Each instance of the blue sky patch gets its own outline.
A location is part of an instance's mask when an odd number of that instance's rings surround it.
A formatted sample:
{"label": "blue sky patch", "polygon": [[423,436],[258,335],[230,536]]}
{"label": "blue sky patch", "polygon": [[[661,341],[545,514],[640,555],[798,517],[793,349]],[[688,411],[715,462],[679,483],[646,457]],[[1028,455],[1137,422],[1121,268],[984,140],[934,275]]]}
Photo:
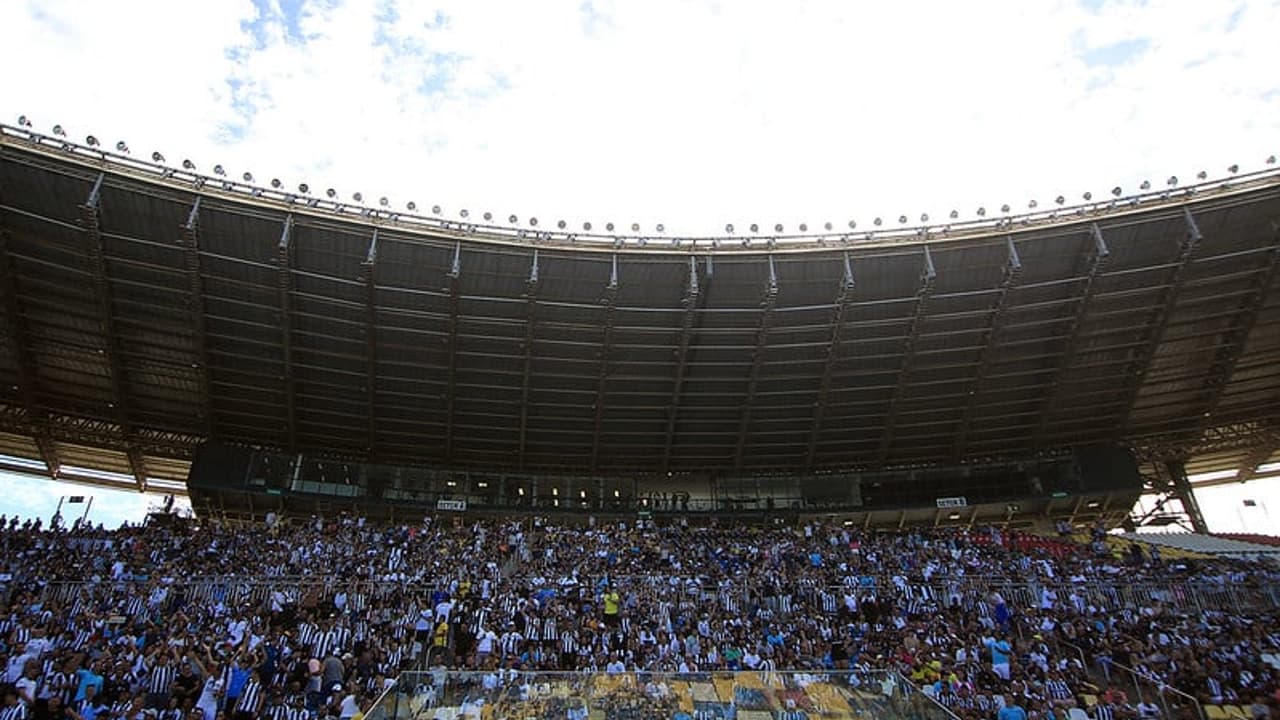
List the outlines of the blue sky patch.
{"label": "blue sky patch", "polygon": [[1080,54],[1081,59],[1090,67],[1102,67],[1113,68],[1127,64],[1135,60],[1145,52],[1150,47],[1150,40],[1146,38],[1136,38],[1098,47],[1084,49]]}

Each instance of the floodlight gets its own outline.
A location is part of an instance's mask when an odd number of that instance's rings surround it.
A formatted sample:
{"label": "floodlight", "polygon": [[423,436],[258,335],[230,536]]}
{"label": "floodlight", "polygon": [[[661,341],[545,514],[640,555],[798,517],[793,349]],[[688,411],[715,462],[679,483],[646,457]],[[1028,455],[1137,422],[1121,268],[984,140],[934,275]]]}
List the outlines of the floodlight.
{"label": "floodlight", "polygon": [[985,217],[986,213],[985,207],[979,207],[976,212],[976,214],[980,217]]}
{"label": "floodlight", "polygon": [[734,231],[734,225],[732,224],[726,224],[725,228],[725,232],[731,235]]}
{"label": "floodlight", "polygon": [[1144,180],[1140,185],[1140,189],[1144,191],[1149,190],[1151,186],[1149,180]]}
{"label": "floodlight", "polygon": [[1092,199],[1092,193],[1088,191],[1086,191],[1082,196],[1085,201],[1091,201]]}
{"label": "floodlight", "polygon": [[824,225],[824,229],[829,232],[833,230],[833,224],[830,222],[826,222]]}
{"label": "floodlight", "polygon": [[529,222],[530,226],[536,227],[538,223],[538,221],[536,217],[530,217]]}
{"label": "floodlight", "polygon": [[493,217],[491,212],[487,211],[483,213],[483,219],[487,222],[491,222]]}
{"label": "floodlight", "polygon": [[189,159],[184,159],[182,165],[184,169],[190,171],[194,171],[196,168],[195,164]]}
{"label": "floodlight", "polygon": [[1030,201],[1028,205],[1029,209],[1036,209],[1038,206],[1038,201],[1034,200]]}
{"label": "floodlight", "polygon": [[905,224],[908,220],[907,216],[905,215],[900,215],[899,219],[898,219],[900,224]]}
{"label": "floodlight", "polygon": [[923,223],[927,223],[929,220],[929,214],[925,213],[921,215],[920,220]]}
{"label": "floodlight", "polygon": [[298,187],[298,192],[305,195],[309,193],[309,185],[305,183],[301,183]]}
{"label": "floodlight", "polygon": [[59,124],[53,126],[52,131],[55,136],[64,137],[67,135],[63,127]]}
{"label": "floodlight", "polygon": [[417,210],[416,202],[410,201],[406,203],[406,208],[411,212],[416,212]]}
{"label": "floodlight", "polygon": [[214,166],[213,171],[215,175],[221,176],[225,176],[225,170],[223,166],[219,164]]}
{"label": "floodlight", "polygon": [[754,233],[758,233],[759,229],[758,224],[753,223],[749,227],[750,232]]}
{"label": "floodlight", "polygon": [[99,143],[98,139],[94,135],[89,135],[86,139],[86,144],[92,147],[98,147]]}
{"label": "floodlight", "polygon": [[640,225],[637,223],[632,223],[631,228],[632,232],[639,232],[640,230]]}
{"label": "floodlight", "polygon": [[379,202],[380,206],[387,207],[389,204],[389,199],[385,196],[379,197]]}
{"label": "floodlight", "polygon": [[881,226],[883,221],[880,217],[876,217],[873,221],[873,223],[876,227]]}
{"label": "floodlight", "polygon": [[1265,160],[1265,164],[1272,165],[1276,164],[1276,155],[1271,155]]}
{"label": "floodlight", "polygon": [[275,189],[280,189],[282,186],[282,181],[277,178],[273,178],[270,182],[271,187]]}
{"label": "floodlight", "polygon": [[801,233],[805,233],[809,231],[808,230],[807,224],[803,223],[802,222],[799,226],[799,230]]}
{"label": "floodlight", "polygon": [[328,188],[325,193],[328,198],[332,199],[336,197],[337,193],[336,189],[332,188]]}
{"label": "floodlight", "polygon": [[461,209],[459,213],[460,217],[464,218],[464,219],[468,217],[469,216],[469,212],[468,210],[464,208],[465,209]]}
{"label": "floodlight", "polygon": [[253,183],[253,175],[249,172],[245,172],[242,176],[244,182],[249,183]]}
{"label": "floodlight", "polygon": [[1198,172],[1196,177],[1201,180],[1203,180],[1207,179],[1207,171],[1202,170]]}
{"label": "floodlight", "polygon": [[353,201],[359,203],[363,203],[363,195],[359,192],[355,192],[352,196]]}
{"label": "floodlight", "polygon": [[1010,211],[1010,206],[1007,204],[1003,204],[1000,209],[1002,213],[1009,213]]}
{"label": "floodlight", "polygon": [[591,231],[593,226],[591,222],[588,221],[583,223],[583,227],[584,231]]}
{"label": "floodlight", "polygon": [[848,228],[852,230],[852,229],[856,229],[856,221],[854,220],[849,220],[848,223]]}
{"label": "floodlight", "polygon": [[1061,195],[1060,195],[1055,198],[1055,203],[1059,205],[1063,205],[1065,202],[1065,197]]}
{"label": "floodlight", "polygon": [[115,147],[117,152],[127,154],[129,153],[129,149],[127,143],[124,141],[118,141]]}
{"label": "floodlight", "polygon": [[153,162],[163,164],[165,160],[164,156],[158,151],[151,154],[151,158]]}
{"label": "floodlight", "polygon": [[509,224],[515,224],[518,222],[518,218],[515,214],[511,214],[510,216],[509,214],[508,220]]}
{"label": "floodlight", "polygon": [[18,119],[18,125],[22,127],[31,127],[31,123],[29,119],[24,115],[20,115]]}
{"label": "floodlight", "polygon": [[952,210],[949,214],[949,218],[953,220],[957,219],[959,218],[959,214],[958,210]]}
{"label": "floodlight", "polygon": [[1239,170],[1239,166],[1237,164],[1233,164],[1227,168],[1228,172],[1232,174],[1236,174]]}
{"label": "floodlight", "polygon": [[663,223],[658,223],[655,228],[657,233],[661,233],[665,232],[665,227]]}
{"label": "floodlight", "polygon": [[1111,194],[1116,197],[1120,197],[1123,192],[1122,187],[1117,186],[1112,189]]}
{"label": "floodlight", "polygon": [[565,220],[559,220],[557,223],[557,228],[562,230],[566,228],[567,224]]}
{"label": "floodlight", "polygon": [[783,232],[784,226],[781,224],[775,224],[774,229],[775,233],[779,233]]}
{"label": "floodlight", "polygon": [[430,212],[434,215],[439,215],[443,212],[441,206],[437,205],[433,205]]}
{"label": "floodlight", "polygon": [[1178,183],[1178,178],[1175,176],[1171,176],[1166,182],[1169,187],[1175,187]]}
{"label": "floodlight", "polygon": [[605,227],[606,231],[611,232],[613,232],[615,228],[614,224],[611,222],[607,222]]}

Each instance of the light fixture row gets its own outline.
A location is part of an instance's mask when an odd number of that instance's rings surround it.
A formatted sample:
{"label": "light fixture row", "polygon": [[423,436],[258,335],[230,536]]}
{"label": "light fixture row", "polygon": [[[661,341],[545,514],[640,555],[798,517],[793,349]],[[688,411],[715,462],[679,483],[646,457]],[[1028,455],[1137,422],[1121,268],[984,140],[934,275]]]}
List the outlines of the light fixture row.
{"label": "light fixture row", "polygon": [[[122,140],[115,143],[115,151],[120,154],[131,155],[128,143]],[[182,159],[181,168],[189,172],[197,172],[197,165],[191,159]],[[87,135],[85,143],[89,148],[100,149],[102,143],[93,135]],[[338,191],[328,187],[323,194],[331,201],[341,203]],[[157,151],[151,153],[151,162],[160,165],[167,165],[165,156]],[[63,125],[53,125],[52,135],[66,139],[67,133]],[[279,178],[273,178],[268,182],[272,189],[284,192],[284,184]],[[366,205],[364,195],[358,191],[351,194],[351,201],[359,205]],[[429,207],[430,215],[440,218],[445,213],[439,204]],[[311,194],[311,188],[307,183],[297,185],[297,192],[305,197]],[[834,223],[827,221],[821,227],[826,233],[841,232]],[[18,125],[29,130],[33,127],[30,119],[24,115],[18,118]],[[219,164],[212,168],[213,175],[224,178],[228,175],[225,168]],[[1178,176],[1170,176],[1164,183],[1169,188],[1176,188],[1180,182]],[[603,226],[604,233],[613,234],[619,228],[612,222],[606,222]],[[419,207],[415,201],[407,201],[404,208],[411,213],[418,213]],[[386,195],[377,199],[378,207],[389,208],[392,202]],[[515,213],[506,217],[507,225],[518,226],[521,220]],[[591,233],[597,230],[590,220],[581,224],[582,232]],[[556,221],[555,228],[561,231],[570,231],[568,222],[562,219]],[[245,172],[240,176],[244,183],[253,184],[256,180],[251,172]],[[800,235],[811,233],[808,223],[801,223],[795,228]],[[762,228],[757,222],[746,227],[750,234],[761,234]],[[979,206],[974,213],[979,219],[988,216],[987,206]],[[529,228],[537,228],[541,222],[535,215],[526,219]],[[1141,193],[1150,193],[1153,183],[1144,180],[1139,187]],[[495,215],[489,211],[480,215],[485,223],[495,223]],[[773,235],[783,235],[787,229],[779,223],[772,226]],[[1093,192],[1086,191],[1080,196],[1085,204],[1093,203]],[[732,223],[724,225],[724,233],[734,235],[739,229]],[[1232,164],[1225,169],[1232,177],[1240,172],[1239,164]],[[1111,189],[1112,197],[1121,198],[1124,194],[1123,187],[1117,186]],[[459,218],[470,221],[471,213],[467,208],[458,210]],[[1059,195],[1053,199],[1057,207],[1067,204],[1067,196]],[[1014,211],[1008,203],[999,207],[1000,214],[1007,215]],[[886,221],[882,216],[872,219],[873,227],[883,227]],[[898,225],[906,226],[911,220],[906,214],[897,217]],[[1203,182],[1209,178],[1207,171],[1202,170],[1196,174],[1196,180]],[[931,217],[926,213],[919,216],[919,225],[927,226]],[[1036,212],[1040,204],[1034,199],[1027,204],[1028,211]],[[947,215],[954,222],[960,218],[960,211],[953,209]],[[632,233],[640,233],[642,229],[640,223],[631,223],[629,228]],[[1264,160],[1267,166],[1274,166],[1278,160],[1274,154]],[[665,224],[657,223],[653,230],[659,234],[665,233]],[[848,220],[847,230],[855,230],[858,226],[856,220]]]}

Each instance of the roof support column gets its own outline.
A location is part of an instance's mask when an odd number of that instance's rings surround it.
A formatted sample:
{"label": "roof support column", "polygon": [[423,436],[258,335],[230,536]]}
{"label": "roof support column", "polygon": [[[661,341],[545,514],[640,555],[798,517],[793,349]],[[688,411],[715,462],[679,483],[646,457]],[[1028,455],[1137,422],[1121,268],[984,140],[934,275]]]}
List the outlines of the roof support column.
{"label": "roof support column", "polygon": [[133,446],[133,431],[128,411],[128,396],[124,384],[123,370],[120,366],[117,338],[115,329],[112,294],[106,264],[104,240],[101,233],[100,203],[102,186],[105,176],[100,173],[87,199],[79,208],[81,226],[88,239],[88,247],[93,276],[92,282],[96,303],[101,311],[100,324],[103,342],[99,352],[108,368],[111,391],[113,400],[111,404],[124,445],[131,472],[139,491],[146,490],[147,474],[141,453]]}
{"label": "roof support column", "polygon": [[365,285],[366,347],[367,439],[366,445],[371,459],[376,458],[376,396],[377,355],[376,288],[376,265],[378,246],[378,232],[376,228],[372,234],[367,252],[366,258],[361,265],[361,277]]}
{"label": "roof support column", "polygon": [[1129,370],[1130,378],[1125,387],[1124,413],[1119,426],[1121,432],[1128,430],[1132,413],[1142,385],[1145,380],[1179,296],[1186,269],[1202,237],[1197,224],[1188,209],[1183,209],[1186,226],[1186,233],[1179,247],[1178,256],[1165,281],[1161,301],[1153,311],[1146,324],[1149,330],[1141,345],[1135,352]]}
{"label": "roof support column", "polygon": [[445,459],[451,463],[454,456],[454,428],[456,412],[456,389],[458,333],[460,296],[461,242],[455,243],[455,251],[450,270],[446,276],[446,289],[448,293],[448,321],[447,332],[448,358]]}
{"label": "roof support column", "polygon": [[285,451],[292,452],[296,450],[296,403],[295,384],[293,374],[292,341],[291,262],[292,237],[294,222],[292,214],[286,216],[276,251],[276,262],[278,286],[283,368],[283,383],[286,399],[286,414],[285,429],[286,436]]}
{"label": "roof support column", "polygon": [[10,233],[4,223],[4,212],[0,210],[0,304],[3,308],[6,320],[5,330],[7,342],[14,350],[19,376],[19,388],[25,412],[25,428],[33,438],[50,479],[56,479],[60,471],[60,461],[55,444],[52,440],[47,413],[40,407],[36,390],[38,374],[29,339],[29,334],[21,305],[17,279],[19,274],[9,250]]}
{"label": "roof support column", "polygon": [[214,422],[207,340],[207,332],[199,241],[199,218],[201,198],[196,196],[186,222],[181,226],[182,242],[184,253],[184,268],[188,282],[187,309],[191,320],[202,406],[200,410],[206,438],[212,439],[216,431]]}
{"label": "roof support column", "polygon": [[903,357],[886,418],[878,455],[878,462],[883,465],[889,458],[896,431],[895,425],[914,361],[914,348],[919,336],[920,327],[933,291],[936,272],[929,247],[924,245],[924,266],[921,273],[912,315],[909,321],[903,349]]}
{"label": "roof support column", "polygon": [[[682,301],[683,312],[676,345],[676,370],[671,398],[668,408],[668,416],[665,434],[662,468],[662,472],[668,472],[671,458],[679,405],[686,372],[691,340],[695,332],[700,298],[704,295],[699,283],[696,258],[691,256],[689,260],[689,273]],[[711,260],[708,256],[708,277],[710,277]]]}
{"label": "roof support column", "polygon": [[963,458],[968,448],[968,438],[977,404],[989,366],[993,349],[997,346],[1001,320],[1010,300],[1011,292],[1017,285],[1022,269],[1022,265],[1012,236],[1006,237],[1007,258],[1004,268],[1002,280],[997,290],[998,294],[988,317],[988,325],[984,335],[983,346],[980,352],[975,377],[969,388],[961,423],[953,451],[953,460],[958,461]]}
{"label": "roof support column", "polygon": [[1166,464],[1173,481],[1174,493],[1181,503],[1184,511],[1187,515],[1195,532],[1208,535],[1209,530],[1192,486],[1188,478],[1183,462],[1179,460],[1171,460]]}
{"label": "roof support column", "polygon": [[1210,424],[1247,342],[1280,268],[1280,222],[1272,221],[1272,227],[1275,238],[1263,264],[1255,275],[1252,292],[1243,299],[1232,322],[1219,345],[1203,390],[1204,402],[1193,440],[1198,440]]}
{"label": "roof support column", "polygon": [[1090,232],[1094,242],[1093,247],[1088,257],[1088,268],[1083,279],[1083,287],[1076,301],[1075,309],[1068,331],[1067,339],[1058,357],[1058,362],[1051,379],[1051,384],[1039,409],[1037,425],[1032,442],[1034,450],[1039,450],[1049,426],[1050,415],[1057,406],[1063,393],[1063,376],[1072,363],[1081,328],[1092,298],[1097,288],[1097,280],[1104,271],[1110,257],[1110,253],[1100,229],[1096,223],[1090,225]]}
{"label": "roof support column", "polygon": [[594,406],[594,422],[591,467],[593,474],[598,468],[598,460],[606,396],[606,390],[619,287],[618,260],[616,254],[612,256],[610,278],[601,301],[604,312],[602,324],[602,336],[597,375],[597,390]]}
{"label": "roof support column", "polygon": [[527,444],[527,431],[532,373],[533,349],[539,282],[539,254],[535,248],[533,255],[529,278],[527,279],[525,296],[527,307],[527,312],[524,337],[522,345],[523,353],[523,372],[520,408],[519,443],[519,469],[524,470]]}
{"label": "roof support column", "polygon": [[740,416],[734,459],[734,469],[739,471],[742,467],[749,429],[752,408],[754,403],[759,374],[766,348],[768,335],[773,319],[779,288],[774,258],[772,254],[767,256],[768,266],[768,276],[761,305],[761,315],[756,337],[749,374],[746,394]]}
{"label": "roof support column", "polygon": [[843,275],[833,304],[831,325],[818,392],[813,413],[813,418],[807,450],[806,466],[810,471],[814,469],[818,444],[823,424],[832,382],[832,376],[838,356],[847,314],[852,303],[855,285],[850,258],[847,252],[843,254]]}

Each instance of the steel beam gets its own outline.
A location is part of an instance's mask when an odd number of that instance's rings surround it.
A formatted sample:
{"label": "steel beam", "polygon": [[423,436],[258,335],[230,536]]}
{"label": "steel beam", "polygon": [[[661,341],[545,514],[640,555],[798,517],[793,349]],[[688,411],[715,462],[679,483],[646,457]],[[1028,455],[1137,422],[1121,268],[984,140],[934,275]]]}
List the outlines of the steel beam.
{"label": "steel beam", "polygon": [[1150,329],[1142,340],[1142,345],[1136,349],[1129,370],[1130,380],[1124,384],[1124,413],[1117,429],[1118,436],[1128,431],[1137,399],[1160,345],[1179,296],[1187,268],[1203,237],[1189,209],[1183,208],[1186,231],[1179,246],[1177,259],[1169,270],[1163,286],[1161,300],[1153,311],[1146,324]]}
{"label": "steel beam", "polygon": [[[678,333],[675,355],[676,369],[672,393],[668,407],[668,417],[665,433],[663,457],[661,471],[666,474],[669,470],[679,406],[686,374],[691,342],[696,329],[698,311],[705,293],[705,288],[700,287],[696,258],[691,256],[689,260],[689,272],[682,303],[683,312]],[[708,255],[708,280],[710,277],[711,259]]]}
{"label": "steel beam", "polygon": [[957,434],[953,454],[953,460],[961,460],[967,448],[968,438],[977,405],[977,401],[981,394],[993,351],[998,344],[1000,324],[1021,274],[1022,264],[1012,236],[1006,236],[1007,259],[1004,267],[1002,280],[997,289],[997,297],[992,305],[978,358],[974,379],[970,385],[964,407],[960,428]]}
{"label": "steel beam", "polygon": [[452,462],[454,454],[454,441],[456,406],[458,335],[460,295],[461,245],[459,241],[455,246],[455,250],[450,269],[446,275],[446,285],[445,289],[448,294],[448,320],[446,340],[448,351],[446,430],[445,457],[447,461]]}
{"label": "steel beam", "polygon": [[1275,236],[1270,251],[1255,277],[1254,285],[1251,292],[1243,298],[1232,322],[1218,347],[1202,390],[1204,400],[1192,440],[1198,439],[1213,421],[1213,417],[1222,399],[1262,308],[1275,281],[1280,264],[1280,222],[1272,221],[1272,229]]}
{"label": "steel beam", "polygon": [[1091,300],[1097,289],[1098,279],[1105,270],[1110,258],[1110,252],[1099,226],[1095,223],[1090,225],[1090,233],[1093,240],[1093,246],[1089,254],[1082,289],[1076,300],[1074,313],[1070,316],[1070,324],[1064,345],[1058,356],[1058,362],[1053,372],[1049,387],[1038,410],[1038,421],[1033,437],[1033,449],[1040,450],[1048,428],[1051,414],[1060,402],[1065,385],[1062,381],[1074,358],[1074,353]]}
{"label": "steel beam", "polygon": [[18,281],[19,273],[9,249],[10,233],[4,223],[4,215],[0,210],[0,304],[3,308],[6,320],[5,331],[7,344],[12,348],[18,371],[19,392],[25,408],[24,419],[20,432],[33,438],[50,479],[57,479],[61,465],[56,445],[50,436],[47,413],[41,408],[36,390],[38,379],[36,360],[31,350],[30,336],[26,323],[19,295]]}
{"label": "steel beam", "polygon": [[918,339],[923,318],[927,312],[928,304],[933,292],[936,276],[936,272],[929,247],[925,244],[923,259],[924,263],[915,297],[912,315],[909,321],[903,347],[901,363],[885,420],[878,453],[878,462],[881,466],[887,462],[894,440],[896,419],[901,406],[903,397],[915,359],[914,347]]}
{"label": "steel beam", "polygon": [[755,338],[755,346],[753,350],[746,393],[741,411],[734,456],[734,469],[738,471],[742,468],[752,411],[754,404],[760,369],[766,349],[768,335],[774,319],[774,313],[779,292],[779,286],[774,258],[771,253],[767,258],[767,267],[768,275],[762,299],[760,303],[761,315]]}
{"label": "steel beam", "polygon": [[367,413],[366,445],[371,459],[376,458],[376,428],[377,408],[376,404],[377,366],[376,278],[378,243],[378,230],[374,228],[365,259],[361,266],[361,278],[365,286],[366,346],[366,391]]}
{"label": "steel beam", "polygon": [[1192,486],[1185,471],[1185,466],[1181,460],[1170,460],[1167,464],[1173,483],[1175,494],[1180,501],[1194,531],[1203,534],[1208,534],[1209,530]]}
{"label": "steel beam", "polygon": [[199,219],[201,196],[196,196],[187,220],[180,228],[184,253],[184,268],[188,282],[187,309],[190,318],[198,366],[197,371],[201,400],[201,413],[206,436],[212,440],[216,432],[216,424],[214,420],[207,340],[207,329],[199,241]]}
{"label": "steel beam", "polygon": [[824,355],[824,359],[818,394],[815,403],[806,457],[806,466],[810,471],[814,470],[817,449],[828,403],[832,381],[833,372],[839,355],[839,350],[846,322],[846,318],[854,297],[855,283],[850,259],[847,252],[842,255],[843,273],[832,308],[830,329]]}
{"label": "steel beam", "polygon": [[602,335],[597,374],[597,390],[593,407],[594,415],[593,438],[591,461],[591,470],[594,474],[597,469],[606,397],[606,390],[612,344],[619,286],[618,259],[616,254],[612,256],[610,277],[601,302],[604,313],[602,321]]}
{"label": "steel beam", "polygon": [[291,452],[296,451],[296,391],[293,373],[292,340],[291,258],[294,217],[290,214],[285,218],[280,239],[278,243],[275,256],[278,286],[283,368],[283,382],[286,398],[286,421],[285,425],[286,439],[284,450]]}
{"label": "steel beam", "polygon": [[529,277],[526,282],[525,298],[526,302],[526,321],[522,347],[523,353],[523,370],[519,425],[518,466],[520,470],[524,470],[527,445],[527,430],[529,410],[529,400],[532,377],[534,333],[535,332],[539,283],[539,252],[535,249],[533,254]]}
{"label": "steel beam", "polygon": [[1242,463],[1235,481],[1241,483],[1250,482],[1258,473],[1258,467],[1266,463],[1280,448],[1280,433],[1277,433],[1267,440],[1256,445],[1249,451]]}
{"label": "steel beam", "polygon": [[99,320],[102,337],[102,346],[99,350],[108,369],[112,400],[111,406],[126,448],[126,454],[138,491],[145,491],[147,483],[147,472],[141,455],[131,444],[133,432],[128,410],[129,398],[124,379],[124,372],[120,365],[118,343],[114,323],[113,301],[105,254],[105,245],[101,230],[100,203],[102,185],[106,175],[99,174],[85,202],[79,206],[80,224],[88,240],[89,257],[93,274],[92,285],[96,303],[101,313]]}

